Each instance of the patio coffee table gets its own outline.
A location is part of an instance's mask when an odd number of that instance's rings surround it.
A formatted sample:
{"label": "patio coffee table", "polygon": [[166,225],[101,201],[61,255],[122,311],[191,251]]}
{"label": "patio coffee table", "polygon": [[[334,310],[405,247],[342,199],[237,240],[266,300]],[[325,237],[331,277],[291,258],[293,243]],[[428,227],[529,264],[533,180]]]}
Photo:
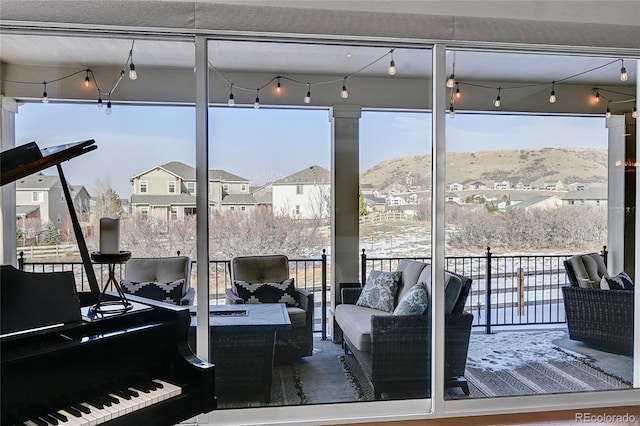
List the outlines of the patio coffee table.
{"label": "patio coffee table", "polygon": [[[210,361],[215,364],[216,393],[219,399],[225,399],[225,395],[241,391],[245,394],[262,386],[263,396],[266,403],[270,403],[270,393],[272,380],[273,357],[277,330],[290,329],[291,325],[285,304],[269,303],[267,304],[209,305]],[[189,331],[189,341],[191,346],[195,351],[196,306],[190,306],[191,324]]]}

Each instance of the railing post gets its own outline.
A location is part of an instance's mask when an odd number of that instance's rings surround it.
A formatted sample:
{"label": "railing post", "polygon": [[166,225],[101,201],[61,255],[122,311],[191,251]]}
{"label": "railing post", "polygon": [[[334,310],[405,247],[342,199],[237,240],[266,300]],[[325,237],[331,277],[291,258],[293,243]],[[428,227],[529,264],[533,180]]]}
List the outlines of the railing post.
{"label": "railing post", "polygon": [[518,303],[518,315],[521,316],[523,315],[525,305],[524,288],[525,278],[524,273],[524,269],[520,267],[517,270],[519,282],[518,289],[519,302]]}
{"label": "railing post", "polygon": [[601,255],[603,258],[603,259],[605,266],[608,266],[608,254],[607,247],[608,246],[604,245],[602,251],[601,250]]}
{"label": "railing post", "polygon": [[491,258],[492,254],[489,247],[487,247],[486,258],[486,316],[485,334],[491,334],[491,284]]}
{"label": "railing post", "polygon": [[327,291],[327,260],[326,249],[323,249],[321,259],[322,257],[322,287],[321,285],[322,293],[321,297],[322,321],[322,340],[326,340],[327,336],[327,297],[326,293]]}
{"label": "railing post", "polygon": [[18,267],[20,270],[24,270],[25,260],[23,251],[21,251],[19,252],[18,261]]}
{"label": "railing post", "polygon": [[366,281],[366,257],[365,250],[363,247],[361,257],[361,286],[365,286],[364,285]]}

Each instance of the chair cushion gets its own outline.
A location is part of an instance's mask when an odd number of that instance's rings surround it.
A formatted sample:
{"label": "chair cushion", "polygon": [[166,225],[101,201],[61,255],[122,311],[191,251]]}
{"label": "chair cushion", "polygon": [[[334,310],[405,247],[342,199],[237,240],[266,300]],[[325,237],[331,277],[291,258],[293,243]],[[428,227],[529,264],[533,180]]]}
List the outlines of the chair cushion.
{"label": "chair cushion", "polygon": [[335,318],[341,329],[358,350],[366,352],[371,352],[371,315],[391,315],[391,313],[386,313],[376,309],[348,304],[340,304],[336,306]]}
{"label": "chair cushion", "polygon": [[190,285],[191,259],[187,256],[177,256],[175,257],[143,258],[132,258],[126,263],[125,270],[125,280],[134,283],[153,282],[166,283],[170,283],[183,278],[185,279],[185,284],[182,288],[182,296],[185,296]]}
{"label": "chair cushion", "polygon": [[623,290],[627,290],[634,291],[634,284],[629,276],[625,272],[621,272],[613,277],[607,276],[603,276],[600,285],[600,289]]}
{"label": "chair cushion", "polygon": [[572,268],[579,286],[582,288],[599,288],[602,277],[607,275],[607,269],[601,256],[597,253],[588,253],[590,254],[577,255],[571,256],[568,260]]}
{"label": "chair cushion", "polygon": [[286,308],[289,316],[292,328],[302,327],[306,326],[306,321],[307,313],[302,309],[298,307],[293,307],[289,306]]}
{"label": "chair cushion", "polygon": [[263,255],[259,256],[241,256],[233,258],[231,262],[231,271],[233,280],[240,280],[251,283],[266,283],[281,282],[289,278],[289,273],[288,258],[283,255]]}
{"label": "chair cushion", "polygon": [[456,304],[461,293],[463,283],[461,279],[456,276],[449,273],[445,271],[445,314],[450,314]]}
{"label": "chair cushion", "polygon": [[149,282],[131,282],[124,279],[121,284],[123,292],[146,298],[175,304],[179,304],[182,297],[185,280],[183,278],[172,282],[165,283],[153,281]]}
{"label": "chair cushion", "polygon": [[373,270],[369,275],[360,295],[355,305],[381,310],[387,312],[393,312],[395,305],[395,298],[401,273],[397,271],[389,272],[385,271]]}
{"label": "chair cushion", "polygon": [[233,280],[233,286],[234,292],[247,303],[284,303],[288,306],[298,306],[295,296],[294,278],[290,278],[280,282],[258,283],[251,283],[240,280]]}
{"label": "chair cushion", "polygon": [[425,282],[420,282],[410,288],[400,300],[393,313],[395,315],[423,315],[429,306],[429,295]]}
{"label": "chair cushion", "polygon": [[412,287],[418,283],[424,269],[429,265],[425,263],[406,259],[402,259],[395,270],[402,273],[401,275],[396,299],[398,303],[402,298]]}

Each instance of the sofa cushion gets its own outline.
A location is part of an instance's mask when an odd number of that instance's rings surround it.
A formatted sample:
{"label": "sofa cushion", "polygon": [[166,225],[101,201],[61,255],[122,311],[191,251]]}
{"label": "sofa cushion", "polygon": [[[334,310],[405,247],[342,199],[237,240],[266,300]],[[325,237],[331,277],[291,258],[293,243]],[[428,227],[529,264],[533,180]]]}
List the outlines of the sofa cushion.
{"label": "sofa cushion", "polygon": [[233,289],[238,296],[243,299],[245,303],[284,303],[288,306],[297,306],[297,302],[295,296],[294,278],[290,278],[281,282],[265,283],[250,283],[240,280],[233,280]]}
{"label": "sofa cushion", "polygon": [[420,274],[418,278],[417,282],[426,284],[425,285],[425,287],[428,293],[429,300],[431,300],[431,265],[427,264]]}
{"label": "sofa cushion", "polygon": [[402,259],[395,270],[401,273],[396,300],[396,304],[400,301],[405,294],[416,284],[418,283],[423,271],[428,264],[416,261],[406,259]]}
{"label": "sofa cushion", "polygon": [[588,253],[590,254],[577,255],[571,256],[568,261],[572,268],[579,286],[582,288],[599,288],[600,282],[602,277],[608,273],[602,257],[597,253]]}
{"label": "sofa cushion", "polygon": [[166,283],[152,281],[148,282],[132,282],[125,280],[120,281],[123,292],[146,298],[174,304],[179,304],[182,297],[185,280],[183,278],[175,281]]}
{"label": "sofa cushion", "polygon": [[421,282],[411,287],[411,288],[400,300],[393,313],[395,315],[423,315],[429,306],[429,296],[425,282]]}
{"label": "sofa cushion", "polygon": [[625,272],[621,272],[613,277],[607,276],[603,276],[600,285],[600,289],[623,290],[634,290],[634,284],[629,276]]}
{"label": "sofa cushion", "polygon": [[395,305],[395,298],[401,273],[397,271],[392,272],[373,270],[369,275],[360,295],[355,305],[367,307],[380,310],[387,312],[393,312]]}
{"label": "sofa cushion", "polygon": [[376,309],[348,304],[339,304],[336,308],[335,315],[336,321],[343,332],[358,350],[366,352],[371,352],[371,315],[392,315],[388,313]]}
{"label": "sofa cushion", "polygon": [[191,260],[188,256],[177,256],[175,257],[141,258],[132,258],[127,261],[125,268],[125,280],[132,283],[154,282],[165,283],[170,283],[185,277],[185,284],[182,288],[182,296],[185,296],[190,286]]}
{"label": "sofa cushion", "polygon": [[461,293],[463,283],[460,278],[445,271],[445,314],[450,314],[456,304]]}
{"label": "sofa cushion", "polygon": [[298,307],[288,306],[286,309],[289,316],[292,328],[303,327],[306,325],[306,321],[307,313],[302,309]]}

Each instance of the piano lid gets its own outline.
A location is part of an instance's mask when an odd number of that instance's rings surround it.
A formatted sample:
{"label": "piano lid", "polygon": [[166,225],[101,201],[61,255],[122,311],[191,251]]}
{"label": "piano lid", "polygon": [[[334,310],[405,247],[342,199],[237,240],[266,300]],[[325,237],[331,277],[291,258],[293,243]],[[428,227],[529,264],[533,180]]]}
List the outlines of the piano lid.
{"label": "piano lid", "polygon": [[31,142],[2,152],[0,154],[0,186],[13,182],[19,179],[45,169],[56,165],[62,162],[96,149],[95,140],[88,140],[44,148],[41,150],[35,142]]}

